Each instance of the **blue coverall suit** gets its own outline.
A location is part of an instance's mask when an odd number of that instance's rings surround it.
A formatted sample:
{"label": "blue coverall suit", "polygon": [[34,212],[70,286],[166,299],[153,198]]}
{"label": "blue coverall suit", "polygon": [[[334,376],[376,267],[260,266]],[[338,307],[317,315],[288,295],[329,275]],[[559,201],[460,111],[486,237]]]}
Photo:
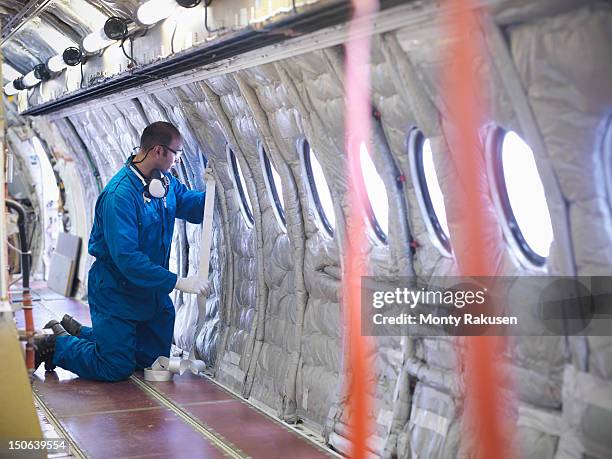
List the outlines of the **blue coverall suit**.
{"label": "blue coverall suit", "polygon": [[53,363],[87,379],[116,381],[128,378],[135,370],[150,366],[159,355],[168,356],[172,341],[175,313],[173,304],[168,294],[174,289],[178,276],[168,270],[168,265],[175,217],[197,224],[203,221],[204,193],[190,190],[168,173],[170,188],[165,200],[153,198],[148,200],[143,197],[144,186],[134,172],[124,166],[109,182],[97,200],[95,211],[95,218],[89,241],[89,253],[96,258],[90,270],[88,279],[89,301],[92,327],[82,327],[79,337],[57,336]]}

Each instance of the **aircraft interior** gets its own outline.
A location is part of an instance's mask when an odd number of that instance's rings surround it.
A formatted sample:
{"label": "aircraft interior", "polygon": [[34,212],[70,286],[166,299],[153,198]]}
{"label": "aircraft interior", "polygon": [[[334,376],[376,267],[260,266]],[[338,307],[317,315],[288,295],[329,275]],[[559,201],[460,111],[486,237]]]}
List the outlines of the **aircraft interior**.
{"label": "aircraft interior", "polygon": [[[3,93],[0,238],[2,242],[0,292],[0,457],[184,458],[217,457],[494,458],[607,459],[612,458],[612,320],[612,213],[612,3],[593,0],[0,0]],[[87,349],[110,365],[105,349],[139,349],[125,377],[98,379],[61,362],[62,342],[83,345],[83,329],[92,334]],[[487,315],[460,303],[426,293],[465,275],[482,278],[487,293],[504,288],[503,317],[491,328],[481,329]],[[144,295],[171,299],[171,344],[150,359],[138,360],[145,321],[128,311]],[[109,211],[105,203],[118,194],[117,174],[133,174],[137,198]],[[173,125],[181,136],[145,149],[145,128]],[[140,173],[136,160],[173,159],[157,180]],[[152,262],[172,284],[161,293],[141,279]],[[135,345],[125,342],[124,333],[101,315],[118,316],[135,331]],[[126,240],[146,253],[112,251]],[[193,219],[182,196],[200,200]],[[130,206],[160,211],[143,217],[130,214]],[[117,292],[122,311],[110,309],[110,290]],[[159,263],[146,251],[161,243]],[[102,264],[117,266],[116,274],[100,274]],[[407,286],[423,297],[398,295]],[[112,256],[99,256],[99,239]],[[152,188],[155,180],[163,187],[161,199]],[[73,333],[65,313],[78,322]]]}

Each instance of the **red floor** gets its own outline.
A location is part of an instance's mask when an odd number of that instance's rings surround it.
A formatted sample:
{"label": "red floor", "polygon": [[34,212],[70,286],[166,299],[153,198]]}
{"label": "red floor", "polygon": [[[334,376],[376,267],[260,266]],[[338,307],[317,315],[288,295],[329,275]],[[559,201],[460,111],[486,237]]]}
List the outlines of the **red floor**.
{"label": "red floor", "polygon": [[[291,457],[295,459],[327,457],[327,453],[278,422],[262,414],[243,401],[206,379],[187,373],[181,376],[175,375],[172,382],[146,382],[147,388],[141,388],[142,374],[134,374],[138,381],[130,380],[117,383],[104,383],[85,380],[60,368],[46,374],[42,365],[34,375],[33,389],[51,412],[87,456],[95,458],[161,457],[184,458],[248,457],[269,459]],[[59,319],[67,312],[84,324],[90,324],[88,308],[78,301],[59,297],[43,286],[35,285],[35,292],[42,300],[34,302],[35,326],[40,329],[51,318]],[[23,328],[23,313],[16,312],[18,326]],[[162,401],[158,400],[150,393],[151,389]]]}

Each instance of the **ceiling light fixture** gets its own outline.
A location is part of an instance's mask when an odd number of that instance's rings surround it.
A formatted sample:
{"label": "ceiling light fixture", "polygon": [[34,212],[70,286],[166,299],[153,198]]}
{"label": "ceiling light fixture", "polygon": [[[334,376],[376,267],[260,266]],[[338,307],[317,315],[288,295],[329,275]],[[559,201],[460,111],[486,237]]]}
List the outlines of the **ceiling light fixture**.
{"label": "ceiling light fixture", "polygon": [[149,0],[139,6],[136,12],[136,18],[138,22],[146,26],[152,25],[160,21],[165,19],[171,15],[176,4],[174,0]]}
{"label": "ceiling light fixture", "polygon": [[11,81],[5,85],[3,89],[4,89],[5,94],[8,96],[12,96],[16,94],[17,94],[18,90],[15,86],[14,81]]}
{"label": "ceiling light fixture", "polygon": [[116,41],[126,38],[128,34],[128,29],[127,27],[128,21],[119,17],[109,17],[105,23],[103,28],[86,36],[82,44],[84,50],[89,53],[95,53],[100,51],[111,45]]}
{"label": "ceiling light fixture", "polygon": [[56,73],[58,73],[62,71],[66,68],[66,63],[65,63],[61,54],[59,54],[47,60],[47,66],[50,71]]}
{"label": "ceiling light fixture", "polygon": [[65,49],[62,54],[59,54],[51,58],[47,63],[47,67],[50,72],[57,73],[61,72],[69,66],[75,66],[81,63],[83,59],[83,53],[79,48],[70,46]]}
{"label": "ceiling light fixture", "polygon": [[139,6],[136,12],[136,17],[139,23],[146,26],[152,25],[169,17],[175,9],[177,4],[184,8],[192,8],[198,5],[202,0],[149,0]]}
{"label": "ceiling light fixture", "polygon": [[82,46],[85,51],[89,53],[95,53],[109,46],[115,42],[114,40],[110,40],[105,34],[103,28],[97,31],[90,34],[85,37],[82,43]]}
{"label": "ceiling light fixture", "polygon": [[33,70],[24,76],[22,81],[24,86],[25,86],[25,89],[29,89],[34,87],[40,83],[41,82],[40,78],[37,77],[35,71]]}
{"label": "ceiling light fixture", "polygon": [[[176,1],[181,7],[186,8],[192,8],[198,5],[202,1],[200,0],[176,0]],[[211,2],[212,1],[207,1],[206,3],[205,1],[207,7]]]}
{"label": "ceiling light fixture", "polygon": [[45,82],[51,79],[51,74],[46,64],[39,64],[34,67],[33,71],[36,78],[41,81]]}
{"label": "ceiling light fixture", "polygon": [[128,34],[128,21],[122,18],[114,16],[109,18],[106,22],[103,29],[107,37],[113,40],[120,40],[126,38]]}
{"label": "ceiling light fixture", "polygon": [[80,64],[84,60],[82,50],[76,47],[69,47],[64,50],[62,55],[63,61],[69,66],[75,66]]}
{"label": "ceiling light fixture", "polygon": [[20,77],[13,80],[14,87],[18,90],[17,91],[25,90],[26,88],[26,87],[23,81],[24,77]]}

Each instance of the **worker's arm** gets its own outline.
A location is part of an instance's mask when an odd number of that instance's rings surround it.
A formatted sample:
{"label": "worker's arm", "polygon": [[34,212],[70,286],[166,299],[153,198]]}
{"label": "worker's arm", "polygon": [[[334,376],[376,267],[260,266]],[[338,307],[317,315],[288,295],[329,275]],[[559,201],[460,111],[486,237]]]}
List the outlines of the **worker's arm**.
{"label": "worker's arm", "polygon": [[152,262],[148,256],[140,250],[138,240],[139,228],[136,210],[136,204],[132,196],[118,190],[107,195],[105,200],[103,212],[104,218],[104,234],[112,259],[119,270],[130,282],[139,287],[157,289],[165,293],[171,292],[174,288],[177,281],[177,275],[169,271],[163,267]]}
{"label": "worker's arm", "polygon": [[191,223],[198,224],[202,223],[205,198],[205,193],[200,191],[190,190],[183,184],[179,182],[176,178],[171,177],[171,186],[173,187],[176,199],[176,218],[183,219]]}

